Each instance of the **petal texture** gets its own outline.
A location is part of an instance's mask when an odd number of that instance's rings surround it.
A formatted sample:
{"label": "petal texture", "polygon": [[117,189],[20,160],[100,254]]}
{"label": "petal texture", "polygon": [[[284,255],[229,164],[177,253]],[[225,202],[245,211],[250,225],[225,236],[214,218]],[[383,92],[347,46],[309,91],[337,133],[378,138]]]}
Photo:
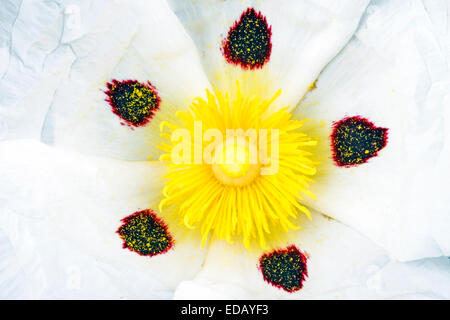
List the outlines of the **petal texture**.
{"label": "petal texture", "polygon": [[[195,243],[188,235],[180,232],[176,225],[172,224],[169,217],[156,211],[162,186],[161,176],[164,172],[164,166],[151,162],[127,162],[82,156],[76,153],[53,149],[37,142],[13,141],[0,143],[1,165],[1,200],[0,215],[2,256],[2,263],[7,266],[0,272],[0,284],[9,297],[26,298],[53,298],[64,299],[87,298],[154,298],[170,298],[181,280],[192,278],[200,269],[205,252],[199,248],[191,250]],[[150,258],[122,248],[122,240],[116,232],[121,224],[121,219],[137,211],[151,208],[168,224],[169,230],[175,241],[175,246],[166,253]]]}
{"label": "petal texture", "polygon": [[398,262],[390,262],[378,272],[370,277],[367,282],[368,286],[382,296],[389,297],[393,299],[449,299],[450,295],[450,261],[448,257],[440,257],[402,263]]}
{"label": "petal texture", "polygon": [[[211,82],[221,90],[230,91],[236,80],[240,82],[245,93],[249,95],[256,94],[270,98],[277,90],[282,89],[282,95],[274,104],[279,107],[295,106],[322,69],[341,49],[350,38],[356,28],[368,1],[299,1],[295,0],[271,1],[181,1],[171,0],[170,3],[197,45],[202,55],[204,65]],[[228,31],[248,8],[252,8],[266,18],[271,30],[271,53],[267,63],[261,68],[246,70],[227,62],[223,53],[223,44],[227,39]],[[245,42],[245,34],[252,34],[252,29],[242,33],[242,41]],[[249,43],[248,52],[254,49]],[[257,36],[252,42],[257,42]]]}
{"label": "petal texture", "polygon": [[194,279],[182,282],[175,293],[175,299],[295,299],[328,298],[375,298],[376,294],[366,286],[367,279],[387,263],[389,259],[386,252],[364,237],[347,227],[337,222],[324,217],[317,213],[313,213],[311,221],[305,219],[300,230],[289,235],[292,241],[280,242],[277,248],[282,249],[293,244],[308,257],[307,262],[308,275],[304,281],[303,288],[296,292],[290,293],[275,287],[265,282],[258,265],[260,257],[264,252],[249,252],[245,249],[237,245],[231,245],[225,242],[213,242],[207,256],[203,269]]}
{"label": "petal texture", "polygon": [[[309,118],[323,122],[317,128],[322,141],[319,174],[311,189],[319,198],[307,202],[314,208],[341,221],[366,235],[387,250],[394,257],[401,260],[410,260],[449,254],[450,237],[441,230],[448,230],[450,223],[448,212],[450,205],[444,191],[449,175],[449,168],[443,164],[449,162],[448,110],[450,82],[450,73],[437,41],[425,9],[420,1],[372,1],[356,34],[342,52],[327,67],[319,77],[316,89],[309,93],[296,109],[296,117]],[[330,136],[334,122],[353,116],[359,116],[372,122],[378,127],[387,128],[387,145],[366,163],[351,167],[339,167],[333,162]]]}
{"label": "petal texture", "polygon": [[[128,160],[158,160],[159,153],[156,147],[160,142],[159,125],[162,121],[173,120],[176,111],[187,107],[194,97],[204,94],[209,85],[202,71],[196,48],[174,14],[163,0],[155,1],[129,1],[111,2],[83,1],[76,5],[65,5],[68,17],[65,22],[61,39],[61,46],[69,47],[75,58],[74,62],[56,90],[45,123],[42,136],[44,142],[90,154]],[[108,87],[114,81],[135,81],[143,85],[149,82],[160,100],[149,122],[141,123],[137,126],[127,125],[119,115],[106,100]],[[142,92],[136,92],[129,88],[129,96],[121,102],[121,109],[125,110],[139,100],[144,104],[155,107],[141,96]],[[142,108],[129,111],[132,116]]]}
{"label": "petal texture", "polygon": [[64,16],[61,5],[55,2],[6,0],[2,2],[0,14],[0,139],[29,138],[39,139],[43,123],[55,90],[64,75],[69,69],[75,58],[70,48],[61,45],[60,40],[64,22]]}
{"label": "petal texture", "polygon": [[238,246],[222,242],[213,243],[206,258],[203,269],[194,279],[181,282],[175,293],[174,299],[448,299],[450,295],[449,287],[450,277],[450,263],[447,257],[425,259],[408,262],[391,261],[387,252],[357,232],[342,224],[314,212],[312,221],[302,221],[302,229],[290,235],[293,241],[279,242],[277,249],[283,249],[293,244],[307,256],[307,268],[308,274],[303,283],[303,287],[298,291],[290,293],[275,287],[264,281],[258,263],[262,252],[249,252]]}

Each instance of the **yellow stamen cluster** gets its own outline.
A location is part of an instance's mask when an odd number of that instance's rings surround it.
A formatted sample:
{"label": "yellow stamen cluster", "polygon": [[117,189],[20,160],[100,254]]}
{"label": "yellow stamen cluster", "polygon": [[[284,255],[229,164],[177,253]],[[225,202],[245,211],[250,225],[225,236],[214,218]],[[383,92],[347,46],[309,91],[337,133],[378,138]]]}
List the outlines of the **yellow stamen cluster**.
{"label": "yellow stamen cluster", "polygon": [[[262,138],[259,133],[263,128],[269,133],[267,138],[268,146],[267,154],[272,154],[272,129],[278,129],[278,142],[277,153],[267,162],[261,162],[261,147],[257,143],[258,159],[256,163],[249,161],[249,148],[252,143],[242,144],[227,141],[217,144],[216,153],[219,159],[234,149],[237,156],[233,163],[176,163],[172,157],[176,144],[166,132],[161,134],[170,140],[159,147],[166,153],[160,159],[166,161],[169,171],[166,175],[166,185],[163,191],[164,198],[160,205],[160,210],[167,206],[174,207],[182,222],[189,228],[199,228],[202,236],[203,245],[211,234],[230,243],[237,237],[241,238],[248,249],[254,239],[265,249],[268,236],[276,234],[277,230],[286,231],[299,228],[294,221],[300,212],[311,218],[307,208],[299,203],[302,198],[301,194],[315,196],[307,190],[312,176],[316,174],[316,163],[312,159],[314,147],[318,142],[301,131],[305,121],[292,120],[287,108],[274,112],[269,112],[269,107],[280,94],[281,89],[269,101],[256,96],[243,96],[239,89],[232,99],[218,90],[213,93],[207,91],[207,99],[195,98],[188,112],[178,112],[177,116],[181,119],[182,125],[162,123],[161,130],[167,127],[172,133],[178,129],[186,129],[194,136],[195,122],[202,121],[202,135],[209,129],[218,129],[225,137],[228,129],[256,130],[258,143]],[[271,166],[275,160],[278,164],[277,170],[271,174],[261,174],[261,169]],[[202,141],[201,150],[205,151],[209,146]],[[191,147],[194,153],[194,137]],[[243,140],[249,142],[247,138]]]}

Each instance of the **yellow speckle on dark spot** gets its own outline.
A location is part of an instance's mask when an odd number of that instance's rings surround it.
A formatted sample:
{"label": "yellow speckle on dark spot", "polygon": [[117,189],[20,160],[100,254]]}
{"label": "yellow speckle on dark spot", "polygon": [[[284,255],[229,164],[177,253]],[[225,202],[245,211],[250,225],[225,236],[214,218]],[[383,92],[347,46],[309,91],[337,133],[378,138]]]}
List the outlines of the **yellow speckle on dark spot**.
{"label": "yellow speckle on dark spot", "polygon": [[108,95],[106,100],[111,105],[113,112],[126,122],[127,125],[132,126],[142,126],[148,123],[153,116],[155,112],[159,107],[160,99],[155,88],[148,82],[143,84],[135,80],[128,80],[122,81],[112,80],[112,82],[107,84],[107,91],[104,92]]}
{"label": "yellow speckle on dark spot", "polygon": [[271,27],[269,27],[266,19],[261,13],[257,13],[253,8],[248,8],[229,30],[227,38],[222,42],[222,50],[227,62],[238,65],[245,69],[261,68],[270,58],[271,50],[272,46],[271,41]]}
{"label": "yellow speckle on dark spot", "polygon": [[333,131],[331,135],[331,145],[333,154],[333,158],[337,166],[348,167],[365,163],[370,158],[377,156],[379,151],[385,147],[387,143],[387,135],[388,129],[375,127],[375,125],[368,120],[358,116],[345,118],[333,124]]}
{"label": "yellow speckle on dark spot", "polygon": [[117,232],[124,242],[123,247],[135,252],[141,255],[152,256],[164,253],[172,247],[174,243],[171,235],[169,234],[168,229],[164,222],[151,210],[147,209],[142,211],[137,212],[121,220],[123,223],[117,231]]}
{"label": "yellow speckle on dark spot", "polygon": [[294,292],[300,290],[303,286],[303,282],[308,275],[307,268],[307,256],[304,254],[293,245],[292,245],[283,250],[277,250],[263,255],[260,259],[260,269],[265,280],[269,283],[288,292]]}

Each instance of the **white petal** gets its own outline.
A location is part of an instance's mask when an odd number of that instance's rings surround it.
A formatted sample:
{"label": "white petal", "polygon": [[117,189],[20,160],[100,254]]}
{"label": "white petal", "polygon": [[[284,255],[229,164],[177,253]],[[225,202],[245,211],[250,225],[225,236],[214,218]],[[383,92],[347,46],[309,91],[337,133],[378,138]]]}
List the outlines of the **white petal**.
{"label": "white petal", "polygon": [[[87,5],[91,2],[86,0],[79,5],[66,6],[67,15],[72,17],[78,6],[79,21],[67,18],[61,46],[69,46],[77,58],[57,89],[44,127],[42,138],[46,143],[73,149],[86,153],[130,160],[158,159],[159,152],[155,147],[161,142],[159,125],[162,120],[174,121],[176,111],[187,107],[194,97],[204,94],[209,85],[202,71],[196,48],[174,14],[164,0],[133,2],[129,1],[105,2],[96,5],[94,10]],[[111,111],[111,107],[105,100],[106,83],[113,80],[136,80],[140,82],[150,81],[156,89],[161,101],[160,108],[148,125],[134,128],[121,124],[121,119]]]}
{"label": "white petal", "polygon": [[40,138],[43,123],[55,90],[60,80],[75,58],[69,47],[62,47],[59,43],[63,27],[63,17],[60,6],[54,2],[4,0],[0,14],[1,25],[0,30],[0,140],[18,138]]}
{"label": "white petal", "polygon": [[442,257],[440,258],[432,258],[404,263],[392,262],[388,264],[375,274],[368,279],[368,285],[380,295],[397,299],[450,299],[450,261],[448,257]]}
{"label": "white petal", "polygon": [[21,268],[8,237],[3,234],[3,232],[0,232],[0,268],[1,272],[0,279],[0,299],[13,299],[30,298],[29,289],[30,291],[29,284],[26,280],[25,274]]}
{"label": "white petal", "polygon": [[[169,298],[180,281],[193,277],[200,269],[203,261],[204,251],[194,246],[193,241],[188,234],[180,233],[176,225],[168,222],[170,218],[163,213],[158,213],[157,206],[161,198],[163,166],[156,162],[128,162],[83,156],[76,153],[54,149],[39,143],[26,141],[14,141],[0,143],[0,187],[2,191],[0,197],[0,208],[1,244],[9,248],[3,261],[9,261],[7,271],[0,274],[0,287],[11,288],[7,296],[45,298]],[[121,219],[137,211],[151,207],[169,226],[169,232],[174,236],[175,246],[166,253],[149,258],[122,248],[122,239],[115,233],[121,224]]]}
{"label": "white petal", "polygon": [[[356,34],[346,47],[327,67],[318,79],[317,88],[307,95],[296,110],[296,117],[323,121],[321,148],[322,162],[312,190],[318,197],[317,201],[309,200],[305,202],[319,211],[339,220],[361,232],[389,251],[392,256],[401,260],[410,260],[450,254],[450,237],[448,232],[450,221],[448,214],[450,203],[445,193],[450,173],[448,166],[450,159],[450,135],[448,129],[450,97],[450,73],[436,41],[425,10],[420,1],[374,1],[369,7]],[[359,116],[369,119],[378,127],[389,128],[387,146],[366,163],[351,168],[337,167],[331,159],[330,138],[332,123],[349,116]]]}
{"label": "white petal", "polygon": [[423,0],[422,2],[425,10],[431,23],[433,27],[434,33],[436,38],[439,43],[441,51],[443,52],[446,58],[447,63],[450,67],[450,36],[449,38],[450,30],[449,17],[448,13],[450,10],[450,3],[445,0]]}
{"label": "white petal", "polygon": [[[220,89],[229,91],[238,79],[244,91],[249,95],[257,93],[263,96],[272,96],[277,90],[282,89],[282,96],[275,102],[278,107],[295,106],[326,64],[333,58],[351,37],[369,0],[349,1],[313,1],[293,0],[273,1],[269,0],[249,1],[183,1],[171,0],[170,3],[203,54],[203,62],[212,83]],[[227,63],[221,51],[222,42],[227,36],[229,29],[240,17],[243,12],[250,7],[265,15],[272,30],[272,51],[269,62],[260,70],[244,71],[240,67]]]}
{"label": "white petal", "polygon": [[293,241],[280,244],[280,249],[293,243],[300,250],[309,256],[307,262],[308,276],[304,282],[304,287],[295,293],[288,293],[265,282],[261,273],[258,268],[258,262],[262,252],[249,252],[240,244],[233,245],[223,242],[213,242],[209,251],[202,271],[192,280],[183,281],[177,289],[174,298],[179,299],[268,299],[355,298],[375,298],[377,294],[366,286],[366,282],[370,276],[381,269],[388,261],[386,252],[367,239],[344,225],[326,218],[319,214],[313,212],[313,219],[302,221],[302,228],[298,231],[291,234]]}

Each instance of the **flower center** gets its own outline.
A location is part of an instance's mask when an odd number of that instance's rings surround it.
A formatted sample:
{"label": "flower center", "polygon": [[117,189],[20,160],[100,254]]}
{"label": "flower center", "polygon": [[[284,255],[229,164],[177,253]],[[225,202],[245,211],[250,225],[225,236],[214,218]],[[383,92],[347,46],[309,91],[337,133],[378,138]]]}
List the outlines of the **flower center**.
{"label": "flower center", "polygon": [[[187,112],[178,112],[179,124],[163,123],[160,129],[169,128],[170,134],[162,133],[169,141],[159,147],[165,152],[160,159],[167,162],[168,170],[165,176],[166,184],[163,192],[164,198],[160,203],[159,208],[169,207],[174,210],[186,227],[200,230],[203,246],[211,236],[231,242],[239,238],[249,249],[255,240],[264,249],[268,237],[277,237],[277,233],[297,228],[295,218],[300,214],[310,215],[308,209],[301,203],[303,195],[314,196],[308,189],[316,170],[316,163],[313,158],[317,141],[303,131],[303,125],[307,120],[300,121],[293,119],[286,108],[270,112],[270,105],[282,92],[277,92],[269,100],[255,94],[250,96],[242,94],[238,85],[237,90],[232,95],[217,90],[213,93],[207,90],[207,99],[196,97]],[[203,139],[198,139],[199,133]]]}
{"label": "flower center", "polygon": [[259,174],[260,170],[260,166],[257,155],[257,147],[244,139],[233,139],[235,138],[227,140],[217,148],[217,159],[216,163],[212,164],[212,169],[216,178],[225,185],[240,186],[246,185],[252,182]]}

